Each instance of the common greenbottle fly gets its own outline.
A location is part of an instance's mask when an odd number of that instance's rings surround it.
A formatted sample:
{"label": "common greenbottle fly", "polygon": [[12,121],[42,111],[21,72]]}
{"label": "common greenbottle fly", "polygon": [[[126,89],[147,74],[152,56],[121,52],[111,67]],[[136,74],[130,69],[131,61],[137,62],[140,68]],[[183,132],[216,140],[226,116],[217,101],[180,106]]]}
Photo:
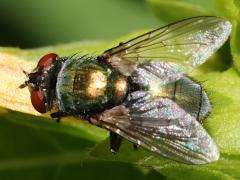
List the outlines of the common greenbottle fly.
{"label": "common greenbottle fly", "polygon": [[123,137],[134,144],[173,160],[190,164],[204,164],[218,160],[219,152],[216,144],[200,124],[211,111],[211,105],[208,96],[201,84],[190,78],[186,74],[206,61],[214,52],[218,50],[227,39],[231,31],[231,23],[218,17],[194,17],[189,19],[182,20],[146,33],[105,51],[97,57],[76,56],[68,57],[61,57],[53,53],[48,54],[41,58],[36,67],[31,73],[25,73],[28,78],[19,88],[28,86],[31,96],[31,101],[34,108],[41,113],[51,112],[51,116],[59,121],[62,116],[75,116],[87,120],[92,124],[110,130],[110,147],[112,152],[117,153]]}

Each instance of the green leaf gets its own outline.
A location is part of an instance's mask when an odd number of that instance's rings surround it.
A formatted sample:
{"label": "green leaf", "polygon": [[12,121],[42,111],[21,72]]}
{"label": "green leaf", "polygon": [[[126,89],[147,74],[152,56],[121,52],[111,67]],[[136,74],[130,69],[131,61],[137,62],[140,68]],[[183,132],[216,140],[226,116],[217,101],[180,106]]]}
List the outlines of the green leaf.
{"label": "green leaf", "polygon": [[240,172],[238,168],[240,164],[240,138],[239,123],[240,115],[238,112],[240,108],[240,92],[239,88],[240,84],[240,79],[237,73],[231,66],[231,60],[229,52],[229,46],[226,46],[204,65],[190,74],[193,77],[202,84],[208,93],[214,109],[207,119],[205,119],[203,125],[220,147],[221,157],[219,161],[215,163],[207,165],[195,166],[187,165],[168,160],[141,148],[137,151],[132,150],[132,144],[128,142],[124,142],[122,147],[117,155],[113,155],[109,152],[108,135],[107,131],[86,123],[79,119],[65,118],[62,123],[58,124],[47,115],[43,116],[36,112],[32,107],[30,101],[29,93],[27,89],[19,89],[18,87],[25,79],[21,67],[29,72],[35,65],[37,60],[43,55],[50,52],[55,52],[62,56],[71,55],[79,52],[81,54],[98,54],[108,48],[136,35],[137,32],[112,42],[88,41],[77,43],[26,50],[10,48],[0,48],[0,70],[1,74],[0,79],[0,110],[0,179],[70,179],[83,178],[94,179],[98,178],[107,179],[132,179],[133,177],[137,179],[184,179],[189,178],[200,179],[236,179],[240,178]]}
{"label": "green leaf", "polygon": [[238,168],[240,164],[240,155],[232,155],[232,156],[222,153],[220,160],[214,163],[206,165],[188,165],[175,162],[161,157],[155,154],[152,154],[140,148],[136,151],[134,151],[131,143],[124,141],[117,155],[112,155],[108,153],[109,145],[109,140],[107,140],[98,145],[92,152],[91,155],[101,159],[114,162],[118,162],[133,163],[138,166],[151,167],[158,172],[169,179],[229,179],[238,179],[240,176],[240,172]]}

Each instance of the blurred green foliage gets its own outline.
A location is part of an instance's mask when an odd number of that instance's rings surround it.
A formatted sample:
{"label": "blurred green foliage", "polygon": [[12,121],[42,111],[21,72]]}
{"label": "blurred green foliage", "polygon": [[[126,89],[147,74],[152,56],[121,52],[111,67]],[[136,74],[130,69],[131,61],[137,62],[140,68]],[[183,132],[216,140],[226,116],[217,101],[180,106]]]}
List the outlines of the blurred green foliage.
{"label": "blurred green foliage", "polygon": [[[0,109],[0,179],[97,179],[165,179],[240,179],[240,173],[240,115],[239,111],[240,107],[240,79],[236,69],[239,69],[240,51],[238,37],[240,18],[239,14],[240,4],[238,0],[204,0],[200,1],[194,0],[147,0],[148,8],[143,1],[112,1],[108,0],[104,1],[79,1],[80,6],[74,5],[73,1],[39,1],[39,2],[23,0],[14,8],[15,3],[2,0],[1,8],[8,12],[6,19],[10,18],[9,23],[14,22],[15,31],[19,33],[18,41],[12,41],[14,36],[11,35],[12,28],[4,41],[11,40],[12,44],[24,47],[36,46],[85,39],[103,39],[114,38],[124,33],[137,29],[146,29],[161,24],[154,19],[149,11],[150,8],[160,20],[160,22],[168,22],[198,15],[218,15],[231,21],[233,25],[233,31],[230,43],[225,46],[209,61],[191,74],[195,78],[201,82],[208,93],[213,105],[213,112],[204,122],[204,126],[220,147],[221,157],[219,161],[213,164],[198,166],[187,165],[168,160],[144,150],[133,151],[130,143],[124,142],[118,154],[114,156],[110,153],[106,131],[84,123],[80,124],[57,124],[50,119],[4,109]],[[37,61],[40,56],[48,52],[54,51],[62,55],[69,55],[79,51],[83,53],[99,53],[120,41],[134,37],[135,33],[115,40],[111,42],[97,42],[93,41],[74,43],[58,46],[51,46],[37,49],[21,50],[0,48],[0,52],[5,52],[30,60]],[[21,35],[24,43],[18,42]],[[0,19],[4,14],[0,10]],[[66,13],[66,9],[71,10]],[[70,13],[70,17],[65,15]],[[72,30],[70,34],[68,29]]]}
{"label": "blurred green foliage", "polygon": [[0,22],[1,26],[0,31],[0,44],[7,46],[15,46],[24,48],[28,47],[29,48],[46,45],[70,42],[82,40],[111,39],[119,37],[134,30],[145,28],[151,28],[156,27],[160,24],[148,8],[143,0],[72,0],[21,0],[0,0]]}

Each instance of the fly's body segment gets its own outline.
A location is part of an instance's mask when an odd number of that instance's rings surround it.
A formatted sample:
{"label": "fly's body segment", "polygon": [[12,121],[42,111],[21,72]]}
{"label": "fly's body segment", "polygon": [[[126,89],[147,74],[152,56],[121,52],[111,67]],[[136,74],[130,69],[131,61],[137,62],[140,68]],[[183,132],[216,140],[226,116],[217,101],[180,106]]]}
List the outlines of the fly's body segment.
{"label": "fly's body segment", "polygon": [[104,64],[98,63],[96,59],[87,60],[75,58],[71,59],[67,59],[57,77],[56,90],[56,94],[57,106],[61,112],[66,112],[69,114],[77,114],[82,115],[102,112],[103,110],[111,108],[122,103],[126,96],[128,91],[128,79],[119,72],[112,69],[108,66]]}
{"label": "fly's body segment", "polygon": [[110,143],[111,151],[117,153],[123,137],[135,144],[170,159],[189,164],[204,164],[218,160],[219,152],[216,144],[200,124],[211,111],[211,105],[207,95],[200,83],[189,78],[186,74],[206,61],[214,52],[218,50],[227,39],[231,31],[231,25],[228,21],[215,17],[195,17],[177,22],[144,34],[112,48],[95,58],[72,56],[74,57],[60,57],[53,53],[48,54],[41,58],[36,67],[31,73],[26,73],[28,80],[23,83],[20,88],[28,86],[30,91],[32,104],[37,111],[41,113],[52,112],[51,117],[59,119],[64,116],[77,116],[87,120],[91,123],[110,131]]}

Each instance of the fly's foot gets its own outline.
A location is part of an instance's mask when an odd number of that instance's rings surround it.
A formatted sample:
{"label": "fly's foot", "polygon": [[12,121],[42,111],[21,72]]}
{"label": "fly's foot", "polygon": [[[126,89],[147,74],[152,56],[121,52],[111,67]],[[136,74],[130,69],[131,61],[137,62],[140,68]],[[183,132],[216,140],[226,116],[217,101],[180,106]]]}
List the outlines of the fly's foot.
{"label": "fly's foot", "polygon": [[121,145],[122,139],[123,138],[119,135],[113,132],[110,132],[110,149],[111,153],[116,154],[118,151]]}
{"label": "fly's foot", "polygon": [[135,144],[133,144],[133,148],[134,150],[138,150],[139,145]]}
{"label": "fly's foot", "polygon": [[56,118],[56,122],[59,123],[60,123],[60,121],[62,117],[66,116],[66,114],[62,112],[54,112],[56,113],[52,113],[50,114],[51,118]]}

